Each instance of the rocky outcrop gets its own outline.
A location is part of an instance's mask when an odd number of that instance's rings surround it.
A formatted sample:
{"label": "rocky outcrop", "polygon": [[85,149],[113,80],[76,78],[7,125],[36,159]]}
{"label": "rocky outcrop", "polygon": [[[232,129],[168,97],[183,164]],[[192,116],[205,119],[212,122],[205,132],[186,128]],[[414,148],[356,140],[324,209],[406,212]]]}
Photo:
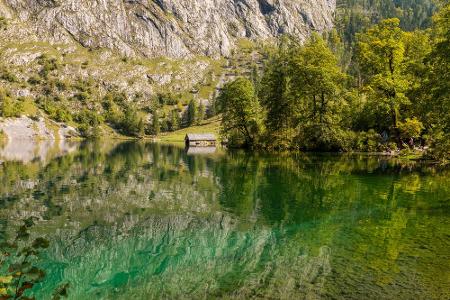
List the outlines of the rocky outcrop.
{"label": "rocky outcrop", "polygon": [[64,125],[42,118],[35,120],[25,116],[17,118],[5,118],[7,119],[0,118],[0,129],[6,136],[8,140],[34,140],[38,139],[45,140],[61,140],[67,138],[72,137],[77,135],[77,130],[72,127]]}
{"label": "rocky outcrop", "polygon": [[[268,39],[284,34],[290,34],[304,40],[312,31],[322,31],[332,27],[336,0],[155,0],[2,0],[0,13],[7,17],[14,16],[29,25],[26,30],[31,29],[38,37],[52,42],[63,43],[75,41],[86,47],[93,48],[111,48],[129,56],[142,55],[149,57],[166,56],[180,58],[195,54],[203,54],[211,56],[230,55],[238,40],[242,38],[257,39]],[[10,32],[20,35],[19,25]]]}
{"label": "rocky outcrop", "polygon": [[36,120],[23,116],[18,118],[10,118],[4,119],[0,118],[0,131],[3,139],[0,144],[0,161],[7,160],[21,161],[26,163],[38,159],[45,161],[49,153],[57,149],[61,153],[73,152],[74,148],[66,139],[77,135],[77,131],[74,127],[67,126],[42,118]]}

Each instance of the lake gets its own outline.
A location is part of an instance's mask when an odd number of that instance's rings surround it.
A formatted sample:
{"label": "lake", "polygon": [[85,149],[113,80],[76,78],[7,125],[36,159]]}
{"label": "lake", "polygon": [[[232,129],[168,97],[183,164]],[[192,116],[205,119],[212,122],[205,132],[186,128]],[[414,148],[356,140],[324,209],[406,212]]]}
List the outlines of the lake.
{"label": "lake", "polygon": [[[64,285],[69,299],[240,299],[257,298],[280,299],[450,299],[450,171],[427,165],[369,155],[305,154],[254,154],[221,150],[189,151],[177,146],[139,142],[114,143],[98,142],[68,145],[65,149],[29,150],[25,159],[0,154],[0,239],[7,242],[18,238],[22,225],[28,219],[28,237],[20,240],[18,250],[37,238],[45,238],[49,244],[30,263],[46,273],[24,295],[33,295],[38,299],[48,299]],[[17,255],[10,255],[3,259],[0,271],[5,274]]]}

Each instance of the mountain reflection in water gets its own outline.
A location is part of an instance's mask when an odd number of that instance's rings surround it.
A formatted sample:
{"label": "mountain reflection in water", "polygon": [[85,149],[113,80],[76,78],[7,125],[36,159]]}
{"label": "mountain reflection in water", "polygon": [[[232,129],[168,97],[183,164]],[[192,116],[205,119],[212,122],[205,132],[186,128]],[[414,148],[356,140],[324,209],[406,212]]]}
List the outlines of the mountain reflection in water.
{"label": "mountain reflection in water", "polygon": [[2,220],[2,240],[12,237],[23,220],[32,216],[36,222],[29,230],[32,237],[45,237],[51,244],[34,263],[47,272],[45,278],[26,293],[40,299],[48,299],[61,284],[69,283],[68,293],[69,299],[160,299],[200,298],[351,299],[442,299],[450,297],[450,172],[415,163],[404,164],[378,156],[348,155],[276,155],[218,151],[199,155],[188,155],[184,149],[173,146],[138,142],[110,145],[103,143],[82,143],[78,149],[48,161],[32,160],[27,162],[5,161],[0,167],[0,212]]}

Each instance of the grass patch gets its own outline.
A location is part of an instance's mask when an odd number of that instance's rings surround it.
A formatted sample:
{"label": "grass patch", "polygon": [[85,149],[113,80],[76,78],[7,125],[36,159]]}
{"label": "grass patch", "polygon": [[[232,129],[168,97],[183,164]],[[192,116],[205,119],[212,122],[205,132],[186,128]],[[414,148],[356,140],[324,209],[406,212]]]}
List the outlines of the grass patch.
{"label": "grass patch", "polygon": [[169,133],[165,133],[160,136],[160,142],[177,143],[184,143],[184,139],[187,133],[193,133],[199,134],[206,133],[211,133],[215,134],[218,139],[220,138],[219,134],[220,130],[220,117],[214,117],[204,121],[199,125],[186,128]]}

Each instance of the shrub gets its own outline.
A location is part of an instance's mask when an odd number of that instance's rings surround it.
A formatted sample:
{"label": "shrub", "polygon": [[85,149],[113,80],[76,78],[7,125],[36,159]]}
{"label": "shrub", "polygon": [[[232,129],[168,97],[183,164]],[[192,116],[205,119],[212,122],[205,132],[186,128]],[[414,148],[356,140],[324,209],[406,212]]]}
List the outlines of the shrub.
{"label": "shrub", "polygon": [[37,75],[33,75],[29,77],[28,82],[28,83],[32,85],[36,85],[40,83],[41,82],[41,78]]}
{"label": "shrub", "polygon": [[38,62],[42,67],[39,73],[39,75],[43,77],[45,79],[47,79],[49,74],[53,71],[58,69],[59,66],[56,58],[49,58],[44,54],[38,58]]}
{"label": "shrub", "polygon": [[58,122],[69,122],[73,120],[72,114],[70,112],[64,105],[55,103],[54,99],[48,98],[40,98],[39,100],[40,106],[47,114],[50,118]]}
{"label": "shrub", "polygon": [[101,136],[101,132],[100,127],[101,123],[103,123],[103,117],[95,111],[91,111],[87,109],[85,109],[76,115],[74,119],[78,124],[78,128],[82,136],[88,138],[97,138]]}
{"label": "shrub", "polygon": [[3,91],[0,90],[0,102],[1,116],[6,117],[4,118],[13,117],[20,117],[21,115],[24,111],[24,106],[22,101],[18,101],[13,99],[9,92]]}
{"label": "shrub", "polygon": [[323,123],[317,123],[304,126],[301,127],[300,132],[296,139],[296,143],[300,149],[311,151],[348,151],[352,149],[352,143],[354,139],[354,134],[346,131],[338,127]]}
{"label": "shrub", "polygon": [[356,133],[352,148],[357,151],[370,152],[374,152],[382,150],[382,139],[381,135],[376,132],[372,129],[371,129],[366,132],[363,131]]}
{"label": "shrub", "polygon": [[120,93],[115,91],[111,92],[109,92],[103,99],[102,104],[109,105],[110,103],[114,103],[124,108],[128,106],[127,103],[127,97],[125,93],[121,92]]}
{"label": "shrub", "polygon": [[407,118],[404,122],[399,122],[398,127],[400,134],[401,138],[404,139],[416,138],[420,137],[421,133],[424,128],[423,124],[418,119],[414,118],[410,119],[411,118]]}
{"label": "shrub", "polygon": [[78,78],[78,80],[72,86],[80,92],[85,92],[91,94],[92,92],[92,85],[93,87],[95,83],[93,79],[91,78],[89,78],[85,80],[81,78]]}
{"label": "shrub", "polygon": [[0,69],[0,79],[13,83],[15,82],[19,82],[18,78],[12,73],[4,67]]}
{"label": "shrub", "polygon": [[170,93],[163,94],[159,93],[157,96],[158,101],[160,105],[177,105],[178,103],[178,99],[177,99]]}
{"label": "shrub", "polygon": [[96,126],[102,123],[103,119],[101,115],[94,111],[88,110],[89,109],[85,109],[78,113],[75,117],[75,121],[79,123],[80,124],[86,124],[92,126]]}
{"label": "shrub", "polygon": [[446,132],[440,128],[435,128],[426,136],[427,140],[430,145],[430,149],[427,151],[426,156],[431,159],[446,163],[450,162],[450,133]]}
{"label": "shrub", "polygon": [[81,92],[79,93],[78,93],[74,95],[74,99],[75,99],[84,103],[88,102],[88,101],[90,98],[90,94],[86,92]]}
{"label": "shrub", "polygon": [[56,80],[55,83],[55,84],[59,91],[65,91],[69,88],[69,84],[65,81],[60,80]]}

